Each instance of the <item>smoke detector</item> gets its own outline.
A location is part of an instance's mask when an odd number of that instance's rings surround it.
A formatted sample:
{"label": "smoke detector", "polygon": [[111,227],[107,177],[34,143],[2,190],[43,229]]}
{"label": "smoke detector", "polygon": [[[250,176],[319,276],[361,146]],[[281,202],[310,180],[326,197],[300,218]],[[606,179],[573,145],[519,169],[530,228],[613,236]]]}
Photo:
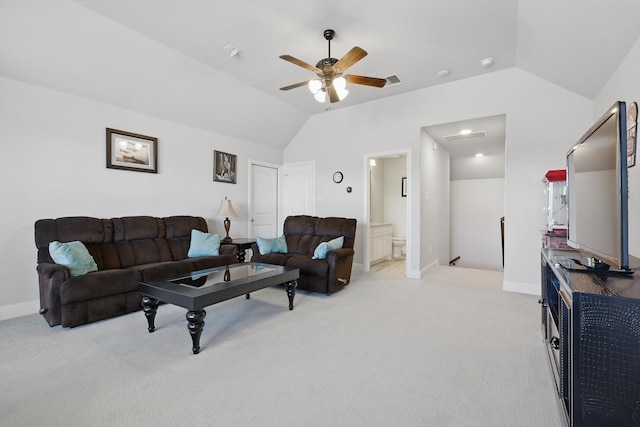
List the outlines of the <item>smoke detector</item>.
{"label": "smoke detector", "polygon": [[490,57],[488,57],[481,60],[480,63],[483,66],[481,67],[487,68],[493,65],[494,61],[494,59]]}

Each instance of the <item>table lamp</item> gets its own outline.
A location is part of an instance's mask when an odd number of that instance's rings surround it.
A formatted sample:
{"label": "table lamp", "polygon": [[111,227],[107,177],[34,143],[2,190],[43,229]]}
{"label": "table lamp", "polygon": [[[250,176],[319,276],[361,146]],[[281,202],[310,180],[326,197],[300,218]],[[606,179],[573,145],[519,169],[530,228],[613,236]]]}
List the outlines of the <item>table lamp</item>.
{"label": "table lamp", "polygon": [[224,227],[226,232],[226,237],[222,239],[222,243],[232,242],[232,238],[229,235],[230,226],[230,222],[229,218],[232,217],[238,217],[238,216],[232,205],[231,200],[228,200],[225,196],[225,198],[222,202],[221,208],[219,214],[220,217],[225,217],[224,223]]}

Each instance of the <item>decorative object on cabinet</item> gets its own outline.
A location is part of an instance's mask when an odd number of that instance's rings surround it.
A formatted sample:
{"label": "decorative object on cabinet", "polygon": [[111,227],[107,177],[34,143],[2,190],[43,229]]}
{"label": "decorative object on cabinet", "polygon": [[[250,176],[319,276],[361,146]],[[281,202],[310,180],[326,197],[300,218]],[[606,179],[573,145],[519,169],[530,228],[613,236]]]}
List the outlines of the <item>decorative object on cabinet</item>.
{"label": "decorative object on cabinet", "polygon": [[108,128],[106,128],[106,168],[153,173],[157,173],[157,138],[129,132]]}
{"label": "decorative object on cabinet", "polygon": [[549,170],[543,178],[545,198],[545,205],[544,209],[545,219],[545,228],[543,231],[543,247],[550,248],[555,248],[568,249],[567,240],[567,220],[568,216],[567,201],[567,176],[565,168],[558,170]]}
{"label": "decorative object on cabinet", "polygon": [[231,200],[225,198],[222,202],[221,208],[218,216],[226,218],[223,223],[226,233],[226,237],[222,239],[222,243],[227,243],[232,242],[232,238],[229,235],[230,226],[230,222],[229,218],[232,217],[238,217],[238,216],[232,205]]}
{"label": "decorative object on cabinet", "polygon": [[335,171],[333,175],[333,182],[337,184],[342,182],[343,178],[343,173],[339,171]]}
{"label": "decorative object on cabinet", "polygon": [[407,177],[402,177],[401,182],[401,197],[407,197]]}
{"label": "decorative object on cabinet", "polygon": [[627,112],[627,164],[629,168],[635,166],[637,137],[637,129],[638,109],[637,104],[638,103],[634,102],[629,105]]}
{"label": "decorative object on cabinet", "polygon": [[214,174],[213,181],[236,184],[236,176],[237,156],[235,155],[214,150]]}

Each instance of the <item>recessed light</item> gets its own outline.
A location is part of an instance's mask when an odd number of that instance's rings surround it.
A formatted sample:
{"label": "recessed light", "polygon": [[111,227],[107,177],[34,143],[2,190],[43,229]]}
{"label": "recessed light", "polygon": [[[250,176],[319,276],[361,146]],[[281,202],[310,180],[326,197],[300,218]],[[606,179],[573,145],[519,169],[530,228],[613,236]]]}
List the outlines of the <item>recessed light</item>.
{"label": "recessed light", "polygon": [[447,69],[443,69],[439,71],[438,70],[437,75],[440,77],[446,77],[451,74],[451,70]]}
{"label": "recessed light", "polygon": [[477,153],[476,152],[475,157],[482,157],[485,155],[482,153]]}
{"label": "recessed light", "polygon": [[460,135],[467,135],[471,134],[472,130],[470,129],[463,129],[460,131]]}

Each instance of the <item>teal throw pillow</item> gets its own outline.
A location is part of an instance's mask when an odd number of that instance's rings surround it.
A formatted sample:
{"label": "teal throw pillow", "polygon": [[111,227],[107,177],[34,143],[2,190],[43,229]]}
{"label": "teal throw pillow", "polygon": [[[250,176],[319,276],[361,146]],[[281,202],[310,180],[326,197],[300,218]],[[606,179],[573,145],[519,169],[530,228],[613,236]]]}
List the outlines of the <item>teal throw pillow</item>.
{"label": "teal throw pillow", "polygon": [[318,245],[315,250],[312,259],[325,259],[328,252],[338,249],[342,248],[344,243],[344,236],[341,236],[337,238],[327,242],[323,242]]}
{"label": "teal throw pillow", "polygon": [[52,259],[56,264],[62,265],[68,268],[72,276],[79,276],[93,271],[97,271],[98,267],[93,258],[83,243],[79,241],[75,241],[63,243],[56,241],[52,241],[49,245],[49,252]]}
{"label": "teal throw pillow", "polygon": [[191,233],[191,237],[190,246],[187,255],[190,258],[206,256],[219,256],[220,236],[216,234],[205,233],[194,228]]}
{"label": "teal throw pillow", "polygon": [[259,251],[261,255],[265,255],[271,253],[287,253],[288,251],[286,240],[284,236],[274,238],[265,238],[257,237],[256,241]]}

